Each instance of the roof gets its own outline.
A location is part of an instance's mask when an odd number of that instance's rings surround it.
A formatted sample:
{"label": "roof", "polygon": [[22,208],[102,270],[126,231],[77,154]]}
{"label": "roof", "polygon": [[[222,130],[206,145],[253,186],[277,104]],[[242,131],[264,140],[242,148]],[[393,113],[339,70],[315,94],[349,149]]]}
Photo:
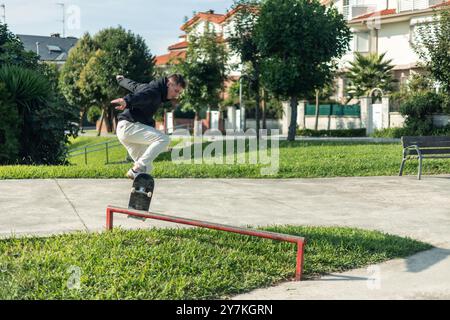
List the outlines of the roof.
{"label": "roof", "polygon": [[217,14],[206,12],[201,12],[199,13],[198,13],[192,18],[182,25],[180,29],[184,31],[185,30],[190,26],[200,20],[203,20],[211,22],[218,24],[222,23],[226,15],[222,14]]}
{"label": "roof", "polygon": [[158,66],[165,65],[169,63],[169,61],[173,60],[176,61],[177,59],[181,59],[182,60],[186,58],[186,51],[175,51],[164,55],[157,56],[155,60],[155,64]]}
{"label": "roof", "polygon": [[239,4],[238,6],[237,6],[233,9],[227,12],[224,16],[224,18],[222,22],[224,22],[234,15],[239,11],[245,7],[249,11],[255,14],[259,14],[259,8],[255,6],[252,6]]}
{"label": "roof", "polygon": [[188,42],[187,41],[184,41],[180,42],[176,44],[172,45],[167,48],[170,50],[176,50],[183,49],[187,48],[188,44]]}
{"label": "roof", "polygon": [[37,53],[37,43],[39,43],[39,55],[41,61],[66,61],[69,51],[77,43],[78,39],[73,37],[65,37],[67,38],[45,36],[23,35],[17,35],[22,42],[24,46],[25,50],[30,51]]}

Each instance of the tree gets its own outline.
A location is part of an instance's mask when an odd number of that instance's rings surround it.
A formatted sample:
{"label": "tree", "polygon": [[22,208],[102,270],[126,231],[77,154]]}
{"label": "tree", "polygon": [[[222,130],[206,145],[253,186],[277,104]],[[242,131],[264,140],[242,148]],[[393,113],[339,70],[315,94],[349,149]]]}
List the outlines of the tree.
{"label": "tree", "polygon": [[18,36],[9,31],[7,25],[0,23],[0,65],[17,65],[28,68],[35,69],[38,67],[38,56],[34,52],[26,51],[25,52],[23,44],[20,40]]}
{"label": "tree", "polygon": [[71,49],[67,59],[61,70],[59,80],[59,87],[64,96],[70,104],[79,108],[80,116],[79,123],[79,127],[82,128],[82,122],[86,112],[93,104],[92,98],[81,93],[82,88],[79,84],[80,76],[84,68],[94,53],[95,45],[89,33],[85,33],[79,40],[74,48]]}
{"label": "tree", "polygon": [[306,96],[315,90],[321,88],[332,76],[335,65],[334,59],[340,58],[348,49],[351,33],[342,15],[333,7],[327,8],[315,0],[266,0],[262,4],[256,30],[257,44],[263,60],[262,65],[262,76],[265,86],[277,96],[289,99],[292,112],[291,122],[289,127],[288,140],[292,142],[295,138],[298,99]]}
{"label": "tree", "polygon": [[386,52],[380,55],[376,53],[371,53],[366,56],[356,52],[354,61],[350,62],[350,67],[346,76],[351,82],[348,88],[348,92],[351,97],[359,98],[359,97],[368,95],[372,89],[379,88],[383,90],[383,92],[391,92],[393,83],[396,81],[393,76],[392,70],[394,66],[391,64],[392,60],[384,60]]}
{"label": "tree", "polygon": [[[308,100],[311,98],[315,99],[315,107],[316,105],[315,114],[315,123],[314,130],[318,131],[319,113],[319,108],[320,104],[319,101],[324,100],[329,100],[329,97],[334,93],[335,89],[332,77],[329,77],[326,83],[324,83],[323,87],[319,89],[315,89],[314,93],[314,97],[310,97],[306,99]],[[328,128],[330,124],[330,118],[328,118]]]}
{"label": "tree", "polygon": [[83,113],[92,105],[99,105],[102,109],[101,123],[105,120],[108,132],[112,132],[113,122],[115,115],[114,109],[109,103],[113,98],[126,92],[117,86],[115,75],[122,74],[138,82],[148,82],[153,78],[154,58],[151,54],[142,37],[120,27],[102,30],[91,38],[88,34],[84,35],[80,42],[69,54],[67,67],[64,68],[60,79],[63,85],[63,90],[68,99],[75,103],[82,103]]}
{"label": "tree", "polygon": [[[264,125],[264,117],[280,119],[282,116],[282,106],[279,100],[276,99],[270,92],[263,88],[261,93],[263,93],[261,106],[262,108],[261,118],[262,122],[262,129],[267,129]],[[235,82],[228,88],[228,98],[222,102],[222,106],[239,105],[240,97],[240,82]],[[243,105],[247,106],[245,111],[250,117],[254,117],[256,104],[255,102],[256,100],[255,93],[249,90],[245,90],[242,95],[242,101]]]}
{"label": "tree", "polygon": [[189,84],[181,96],[182,103],[185,104],[185,108],[195,111],[195,121],[194,132],[197,128],[197,123],[199,119],[199,113],[203,107],[212,108],[218,108],[221,99],[220,97],[226,77],[225,70],[225,64],[227,60],[227,54],[222,40],[218,38],[216,34],[209,24],[206,24],[203,34],[199,35],[195,34],[190,35],[188,41],[189,42],[185,60],[175,65],[174,69],[183,74]]}
{"label": "tree", "polygon": [[[149,50],[142,37],[124,29],[120,26],[117,28],[109,28],[101,31],[93,37],[94,42],[97,48],[96,55],[91,57],[92,61],[86,65],[86,73],[91,72],[93,80],[98,82],[101,86],[100,90],[90,91],[98,93],[98,96],[93,96],[102,108],[108,132],[112,132],[113,120],[115,116],[115,110],[110,104],[111,97],[117,96],[123,90],[118,87],[116,82],[115,75],[122,74],[138,82],[148,82],[153,78],[154,68],[154,59]],[[84,86],[84,90],[89,92],[89,89]],[[85,82],[88,86],[92,83]]]}
{"label": "tree", "polygon": [[405,121],[403,131],[403,135],[432,135],[434,127],[433,125],[432,114],[437,112],[441,112],[442,96],[433,92],[421,91],[423,92],[413,92],[405,98],[400,107],[400,113],[405,117]]}
{"label": "tree", "polygon": [[254,92],[255,98],[255,116],[257,137],[259,137],[259,127],[260,129],[259,119],[260,99],[261,55],[258,49],[255,35],[255,31],[258,20],[259,1],[255,0],[236,0],[233,7],[236,11],[233,22],[233,30],[229,38],[230,49],[239,55],[242,63],[242,65],[249,64],[250,66],[247,70],[251,70],[246,78],[250,80],[249,89]]}
{"label": "tree", "polygon": [[450,113],[450,28],[450,10],[448,7],[447,9],[438,11],[440,12],[435,14],[432,23],[426,24],[418,27],[418,31],[417,44],[413,47],[420,57],[425,63],[426,67],[432,76],[440,85],[442,91],[445,95],[445,100],[446,111]]}

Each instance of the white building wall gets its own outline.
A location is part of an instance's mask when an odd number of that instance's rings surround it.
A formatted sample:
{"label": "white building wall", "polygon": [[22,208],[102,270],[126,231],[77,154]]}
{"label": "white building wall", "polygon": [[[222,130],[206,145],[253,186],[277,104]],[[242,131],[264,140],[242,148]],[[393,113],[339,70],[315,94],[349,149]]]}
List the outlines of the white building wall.
{"label": "white building wall", "polygon": [[224,23],[222,27],[223,27],[223,33],[224,39],[230,38],[232,30],[234,30],[235,26],[235,21],[234,17],[231,17]]}
{"label": "white building wall", "polygon": [[[376,43],[378,55],[386,52],[386,59],[392,59],[392,63],[396,66],[401,67],[405,67],[412,66],[419,61],[419,58],[413,49],[411,43],[413,36],[413,30],[418,22],[429,21],[433,20],[431,16],[421,16],[419,17],[414,17],[407,21],[392,23],[382,23],[377,31],[377,39],[373,39],[372,44]],[[349,66],[348,62],[353,61],[355,49],[355,40],[354,36],[350,42],[350,50],[339,60],[339,67],[342,69]],[[371,52],[375,52],[375,45],[371,45]],[[354,33],[362,31],[354,29]]]}
{"label": "white building wall", "polygon": [[403,127],[405,120],[405,119],[400,113],[396,112],[390,112],[389,115],[389,127]]}
{"label": "white building wall", "polygon": [[386,59],[393,59],[392,63],[395,65],[408,65],[417,62],[419,58],[415,53],[410,43],[410,21],[403,21],[405,22],[392,23],[380,26],[382,27],[378,31],[378,53],[380,54],[386,52]]}
{"label": "white building wall", "polygon": [[[207,21],[202,20],[194,24],[194,26],[190,33],[193,33],[199,35],[199,34],[203,34],[207,23],[209,22]],[[222,27],[218,24],[210,22],[209,23],[210,25],[213,29],[216,34],[221,34],[222,32]]]}
{"label": "white building wall", "polygon": [[[240,64],[241,62],[239,55],[235,53],[231,52],[231,50],[228,44],[227,45],[227,46],[229,54],[229,58],[227,64],[228,65],[230,69],[228,75],[230,76],[239,77],[241,74]],[[235,21],[234,17],[230,17],[222,26],[223,30],[223,36],[226,41],[231,35],[232,30],[234,30],[235,26]]]}
{"label": "white building wall", "polygon": [[[362,125],[360,117],[351,117],[331,116],[329,117],[319,116],[318,126],[318,130],[328,130],[351,129],[357,129],[362,128]],[[305,128],[314,130],[315,126],[315,116],[305,116]]]}

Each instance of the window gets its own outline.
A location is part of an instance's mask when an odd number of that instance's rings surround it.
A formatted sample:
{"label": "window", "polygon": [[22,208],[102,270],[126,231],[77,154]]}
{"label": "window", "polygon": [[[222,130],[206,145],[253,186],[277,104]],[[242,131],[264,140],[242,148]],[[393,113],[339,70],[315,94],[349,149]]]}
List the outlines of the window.
{"label": "window", "polygon": [[48,50],[52,52],[62,52],[62,49],[60,47],[53,45],[47,45]]}
{"label": "window", "polygon": [[369,52],[369,32],[359,32],[354,34],[354,51],[359,52]]}

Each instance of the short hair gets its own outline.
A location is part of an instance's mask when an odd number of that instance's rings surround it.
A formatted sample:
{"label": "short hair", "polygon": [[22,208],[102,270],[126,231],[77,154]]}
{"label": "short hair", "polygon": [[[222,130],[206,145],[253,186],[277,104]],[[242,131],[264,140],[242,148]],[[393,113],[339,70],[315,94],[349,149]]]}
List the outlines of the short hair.
{"label": "short hair", "polygon": [[176,84],[181,86],[182,88],[186,88],[186,82],[184,78],[181,74],[175,73],[176,74],[171,74],[168,78],[168,79],[172,79]]}

